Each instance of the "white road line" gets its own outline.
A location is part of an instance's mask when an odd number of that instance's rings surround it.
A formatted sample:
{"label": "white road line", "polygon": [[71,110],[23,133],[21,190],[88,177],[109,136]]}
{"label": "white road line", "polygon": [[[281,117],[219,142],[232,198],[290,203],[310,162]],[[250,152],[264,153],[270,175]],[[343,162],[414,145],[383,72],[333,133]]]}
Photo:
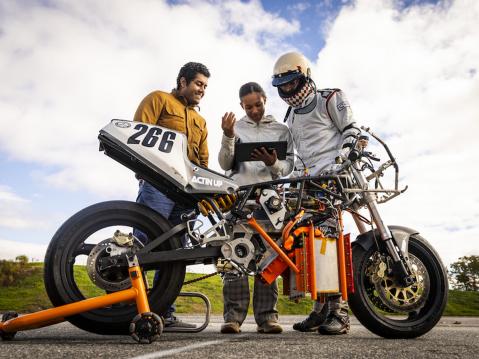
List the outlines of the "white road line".
{"label": "white road line", "polygon": [[[227,341],[231,339],[224,339],[220,340],[217,340],[204,342],[193,344],[183,347],[155,352],[131,358],[132,359],[155,359],[177,354],[183,352],[199,348],[208,346],[222,343]],[[235,336],[236,339],[240,336]]]}

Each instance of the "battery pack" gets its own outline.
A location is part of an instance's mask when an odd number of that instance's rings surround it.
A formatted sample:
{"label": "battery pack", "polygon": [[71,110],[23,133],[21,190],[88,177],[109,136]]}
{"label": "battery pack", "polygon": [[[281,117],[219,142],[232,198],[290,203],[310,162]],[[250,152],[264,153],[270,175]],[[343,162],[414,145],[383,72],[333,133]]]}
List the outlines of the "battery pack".
{"label": "battery pack", "polygon": [[314,250],[316,281],[316,291],[319,293],[335,293],[339,292],[339,281],[337,257],[337,240],[334,238],[321,237],[315,237],[314,244]]}

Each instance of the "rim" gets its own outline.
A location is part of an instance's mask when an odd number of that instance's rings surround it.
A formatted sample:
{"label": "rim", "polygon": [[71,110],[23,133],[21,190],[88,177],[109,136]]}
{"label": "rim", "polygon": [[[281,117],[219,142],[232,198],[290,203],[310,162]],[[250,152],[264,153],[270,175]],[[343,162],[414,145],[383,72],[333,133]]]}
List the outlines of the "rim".
{"label": "rim", "polygon": [[[92,273],[100,274],[97,271],[97,259],[107,255],[105,244],[111,241],[112,234],[117,230],[128,233],[133,231],[133,228],[137,228],[146,234],[150,239],[164,232],[158,227],[158,233],[154,233],[143,225],[134,220],[128,219],[117,219],[113,221],[100,221],[96,223],[88,222],[89,224],[79,231],[79,235],[76,238],[72,239],[72,243],[62,256],[61,276],[65,281],[63,285],[64,288],[68,287],[71,292],[67,295],[74,301],[94,297],[130,287],[131,286],[127,272],[119,270],[111,269],[106,270],[98,279],[98,284],[104,281],[112,283],[117,282],[118,286],[112,285],[111,289],[104,286],[95,284],[91,277]],[[134,304],[130,303],[122,303],[111,306],[109,309],[118,309],[122,307],[129,308],[134,308]],[[155,269],[144,273],[151,288]],[[166,266],[161,266],[161,270],[167,278],[171,269]]]}
{"label": "rim", "polygon": [[367,259],[364,271],[363,280],[365,287],[365,295],[369,308],[378,317],[386,321],[403,322],[410,322],[416,320],[423,315],[424,309],[431,292],[431,279],[426,264],[415,255],[409,253],[409,258],[413,271],[413,275],[416,279],[416,283],[407,287],[402,287],[396,284],[392,277],[387,274],[387,259],[376,252]]}

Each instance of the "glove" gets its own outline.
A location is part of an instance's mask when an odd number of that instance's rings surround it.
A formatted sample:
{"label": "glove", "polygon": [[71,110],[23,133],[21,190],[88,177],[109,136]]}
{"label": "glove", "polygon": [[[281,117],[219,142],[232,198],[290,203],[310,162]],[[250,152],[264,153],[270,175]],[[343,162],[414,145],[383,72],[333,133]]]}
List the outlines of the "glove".
{"label": "glove", "polygon": [[342,164],[334,164],[336,163],[329,165],[327,168],[322,171],[321,171],[320,175],[334,175],[338,174],[342,167]]}

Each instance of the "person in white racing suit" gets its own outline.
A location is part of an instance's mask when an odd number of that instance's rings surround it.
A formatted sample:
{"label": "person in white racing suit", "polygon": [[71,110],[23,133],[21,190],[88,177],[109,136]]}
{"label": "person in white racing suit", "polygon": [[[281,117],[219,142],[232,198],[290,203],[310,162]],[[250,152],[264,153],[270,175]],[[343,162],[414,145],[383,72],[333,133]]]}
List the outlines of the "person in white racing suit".
{"label": "person in white racing suit", "polygon": [[[294,159],[293,155],[294,146],[288,127],[276,121],[273,116],[265,115],[266,94],[258,83],[250,82],[240,87],[239,94],[242,108],[246,111],[246,116],[237,121],[233,112],[227,112],[222,119],[222,126],[223,132],[222,145],[218,156],[219,164],[238,184],[243,185],[267,181],[289,175],[293,169]],[[235,334],[240,332],[240,328],[247,315],[250,298],[250,294],[247,276],[239,276],[234,272],[227,272],[224,277],[223,295],[224,299],[224,323],[221,327],[221,333]],[[276,334],[282,332],[282,328],[278,322],[278,314],[276,307],[278,296],[278,287],[276,281],[269,285],[262,282],[259,278],[255,276],[253,298],[253,309],[255,320],[258,325],[257,330],[260,333]],[[279,160],[275,151],[271,153],[264,148],[254,150],[253,155],[254,161],[239,162],[235,161],[235,142],[268,142],[270,141],[287,141],[288,145],[287,150],[288,154],[285,160]],[[261,216],[261,212],[256,215]]]}
{"label": "person in white racing suit", "polygon": [[[311,69],[308,61],[302,54],[295,52],[290,52],[279,57],[274,66],[272,85],[277,88],[279,95],[289,106],[285,119],[292,133],[297,153],[310,175],[318,175],[323,172],[334,168],[336,159],[344,149],[350,148],[360,132],[354,120],[350,106],[343,92],[339,89],[317,89],[311,77]],[[341,301],[341,294],[337,293],[326,297],[325,303],[315,302],[313,310],[306,319],[293,325],[294,329],[300,331],[317,331],[322,334],[346,334],[349,330],[350,324],[347,304]]]}

